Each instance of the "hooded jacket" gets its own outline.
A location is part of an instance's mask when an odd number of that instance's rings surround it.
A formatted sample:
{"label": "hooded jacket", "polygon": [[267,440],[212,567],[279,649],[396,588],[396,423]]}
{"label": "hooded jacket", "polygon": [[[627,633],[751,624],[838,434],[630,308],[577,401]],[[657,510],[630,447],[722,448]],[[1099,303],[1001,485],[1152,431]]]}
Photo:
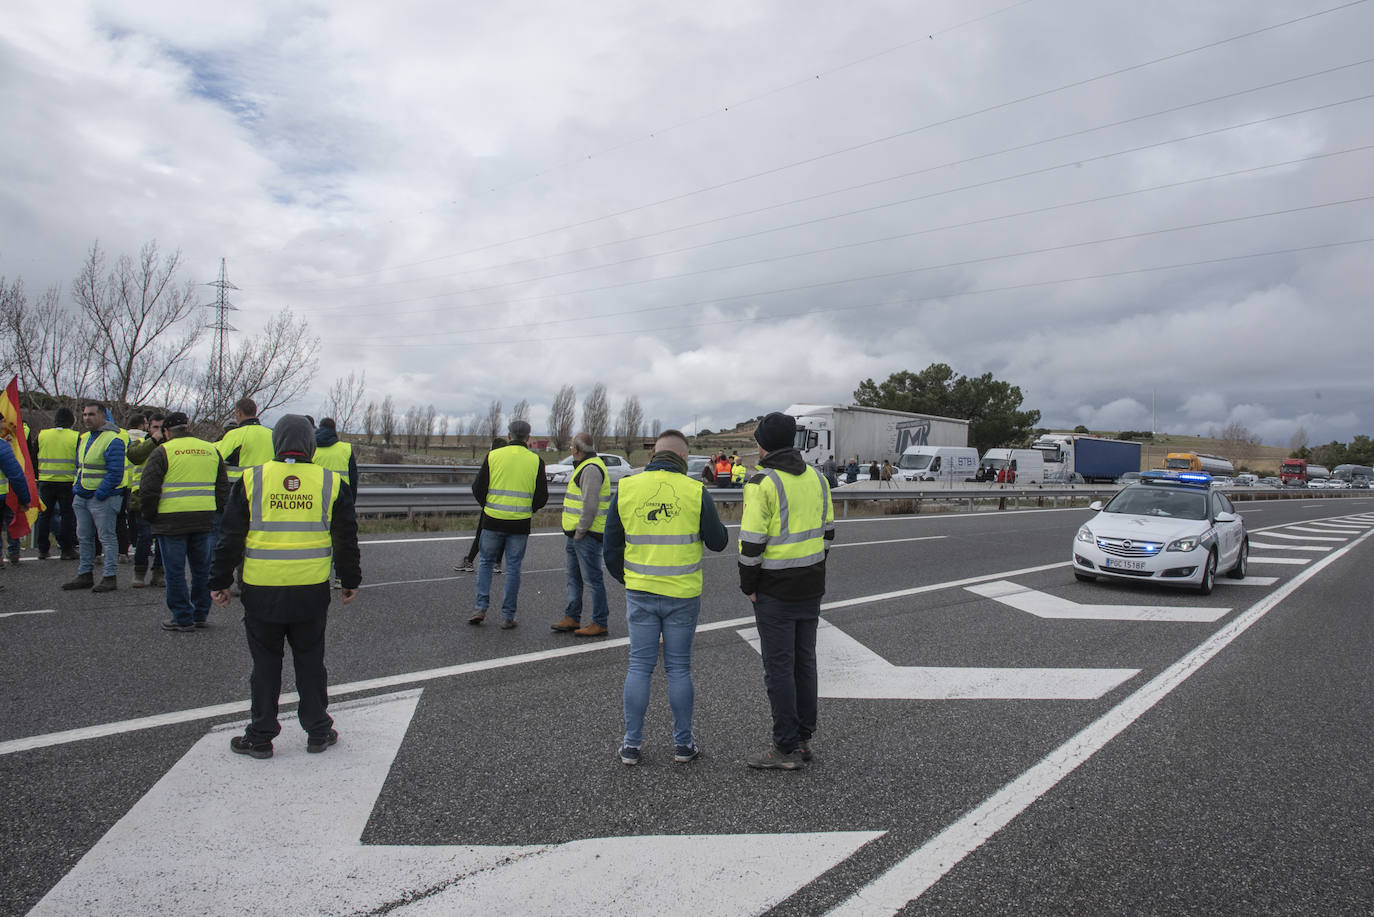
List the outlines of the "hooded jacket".
{"label": "hooded jacket", "polygon": [[[339,442],[339,438],[335,429],[327,427],[320,427],[315,430],[314,435],[317,447],[324,447],[331,446]],[[356,503],[356,498],[358,486],[358,473],[355,452],[350,452],[347,472],[349,480],[347,485]]]}
{"label": "hooded jacket", "polygon": [[[281,586],[242,585],[242,597],[246,615],[263,620],[277,622],[295,622],[326,616],[331,596],[330,583],[326,581],[318,584]],[[243,559],[246,538],[250,523],[250,513],[244,484],[240,481],[233,484],[221,524],[219,540],[215,552],[209,585],[212,591],[228,589],[233,582],[235,569]],[[349,489],[342,487],[333,507],[330,532],[334,567],[343,588],[356,589],[361,581],[360,557],[353,497]],[[300,415],[286,415],[273,428],[273,445],[277,461],[310,462],[316,447],[313,424]]]}

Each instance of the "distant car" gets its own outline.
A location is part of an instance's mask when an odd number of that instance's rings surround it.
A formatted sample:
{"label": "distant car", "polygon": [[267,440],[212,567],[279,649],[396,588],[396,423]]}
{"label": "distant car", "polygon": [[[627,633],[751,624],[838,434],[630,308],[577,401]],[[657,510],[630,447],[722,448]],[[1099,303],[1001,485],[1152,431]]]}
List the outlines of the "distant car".
{"label": "distant car", "polygon": [[1272,487],[1279,487],[1283,485],[1281,481],[1278,477],[1268,476],[1260,479],[1259,486]]}
{"label": "distant car", "polygon": [[1072,561],[1078,581],[1095,581],[1099,576],[1192,587],[1205,596],[1211,593],[1219,570],[1236,579],[1244,579],[1248,566],[1248,537],[1243,520],[1226,496],[1212,486],[1211,477],[1203,473],[1155,471],[1143,473],[1141,482],[1124,487],[1104,507],[1100,501],[1091,505],[1099,512],[1076,532],[1072,546]]}
{"label": "distant car", "polygon": [[1228,489],[1236,485],[1232,477],[1224,475],[1218,475],[1212,477],[1212,486],[1215,488]]}
{"label": "distant car", "polygon": [[1234,486],[1239,487],[1247,487],[1256,485],[1259,479],[1257,475],[1250,473],[1241,473],[1235,476],[1234,482]]}
{"label": "distant car", "polygon": [[[615,483],[620,479],[637,471],[624,457],[613,453],[598,453],[599,457],[605,462],[610,482]],[[559,463],[546,466],[546,479],[549,484],[567,484],[576,466],[570,454]]]}
{"label": "distant car", "polygon": [[1308,481],[1306,486],[1310,489],[1328,489],[1331,485],[1331,481],[1324,479],[1312,479]]}
{"label": "distant car", "polygon": [[1115,484],[1122,486],[1129,484],[1136,483],[1141,480],[1141,472],[1126,472],[1116,479]]}

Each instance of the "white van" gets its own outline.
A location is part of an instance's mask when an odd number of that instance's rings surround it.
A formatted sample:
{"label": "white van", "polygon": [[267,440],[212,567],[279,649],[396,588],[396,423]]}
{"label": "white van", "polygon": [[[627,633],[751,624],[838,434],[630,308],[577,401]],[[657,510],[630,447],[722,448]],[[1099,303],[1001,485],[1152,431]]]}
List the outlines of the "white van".
{"label": "white van", "polygon": [[1016,465],[1016,476],[1015,483],[1020,484],[1043,483],[1045,478],[1044,453],[1034,449],[1016,449],[998,448],[988,450],[983,456],[981,465],[992,472],[987,479],[995,481],[997,473],[1014,461]]}
{"label": "white van", "polygon": [[894,476],[902,480],[919,481],[950,481],[957,483],[972,481],[979,465],[978,452],[972,447],[918,445],[907,448],[900,456]]}

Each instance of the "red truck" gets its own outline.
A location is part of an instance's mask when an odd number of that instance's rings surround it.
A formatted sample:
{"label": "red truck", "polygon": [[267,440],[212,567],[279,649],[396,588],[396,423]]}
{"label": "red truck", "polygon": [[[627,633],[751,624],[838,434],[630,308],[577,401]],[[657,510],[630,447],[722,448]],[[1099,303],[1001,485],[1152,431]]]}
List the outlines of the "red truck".
{"label": "red truck", "polygon": [[1279,469],[1280,480],[1283,486],[1306,486],[1308,479],[1307,461],[1304,459],[1286,458],[1281,461]]}

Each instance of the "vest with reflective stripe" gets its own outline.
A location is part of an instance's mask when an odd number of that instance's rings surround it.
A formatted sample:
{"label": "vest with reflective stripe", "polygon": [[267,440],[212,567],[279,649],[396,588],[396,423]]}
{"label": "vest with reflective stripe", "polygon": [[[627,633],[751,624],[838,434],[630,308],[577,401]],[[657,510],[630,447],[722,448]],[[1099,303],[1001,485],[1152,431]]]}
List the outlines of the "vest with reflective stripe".
{"label": "vest with reflective stripe", "polygon": [[250,523],[245,544],[243,582],[257,586],[312,585],[328,581],[332,553],[330,531],[334,503],[342,490],[342,480],[335,472],[313,464],[271,461],[245,470],[242,480],[249,507]]}
{"label": "vest with reflective stripe", "polygon": [[336,472],[341,475],[345,483],[351,483],[348,472],[350,460],[352,456],[352,448],[350,443],[338,441],[328,446],[317,446],[316,450],[312,459],[313,463]]}
{"label": "vest with reflective stripe", "polygon": [[122,481],[122,486],[131,490],[138,490],[142,472],[142,465],[134,464],[129,458],[129,449],[133,442],[140,441],[131,436],[129,430],[125,430],[120,432],[125,444],[125,469]]}
{"label": "vest with reflective stripe", "polygon": [[167,460],[167,470],[164,477],[158,505],[159,517],[171,513],[216,511],[215,485],[221,459],[214,445],[194,437],[185,436],[172,439],[163,444]]}
{"label": "vest with reflective stripe", "polygon": [[618,484],[617,510],[625,531],[624,571],[626,588],[671,597],[689,598],[701,595],[702,588],[700,523],[703,483],[680,473],[652,469],[623,479]]}
{"label": "vest with reflective stripe", "polygon": [[48,428],[40,431],[38,435],[37,480],[49,482],[74,482],[76,475],[77,463],[76,459],[79,436],[76,431],[68,428]]}
{"label": "vest with reflective stripe", "polygon": [[216,445],[219,452],[227,461],[235,449],[239,449],[238,465],[227,465],[228,476],[231,483],[240,479],[245,469],[273,460],[275,453],[272,443],[272,433],[270,429],[260,424],[249,424],[229,430]]}
{"label": "vest with reflective stripe", "polygon": [[539,458],[524,445],[514,444],[491,451],[488,456],[489,482],[484,513],[493,519],[512,520],[530,519],[533,514],[532,506],[539,466]]}
{"label": "vest with reflective stripe", "polygon": [[[761,469],[761,480],[746,483],[743,494],[744,504],[739,539],[741,564],[772,570],[811,566],[825,560],[825,532],[834,528],[833,509],[828,485],[818,469],[810,467],[801,474],[780,473],[773,469]],[[745,543],[764,544],[762,556],[746,557],[742,548]]]}
{"label": "vest with reflective stripe", "polygon": [[589,531],[595,533],[604,533],[609,509],[611,492],[609,476],[605,463],[599,456],[592,456],[578,464],[568,484],[563,504],[562,527],[565,531],[575,531],[584,508],[584,497],[579,478],[582,471],[588,464],[594,464],[600,469],[601,479],[597,511]]}
{"label": "vest with reflective stripe", "polygon": [[[88,432],[80,435],[78,442],[79,468],[78,483],[81,488],[91,491],[98,489],[106,474],[105,455],[107,449],[119,436],[115,432],[103,430],[94,434]],[[95,442],[90,441],[93,434]]]}

